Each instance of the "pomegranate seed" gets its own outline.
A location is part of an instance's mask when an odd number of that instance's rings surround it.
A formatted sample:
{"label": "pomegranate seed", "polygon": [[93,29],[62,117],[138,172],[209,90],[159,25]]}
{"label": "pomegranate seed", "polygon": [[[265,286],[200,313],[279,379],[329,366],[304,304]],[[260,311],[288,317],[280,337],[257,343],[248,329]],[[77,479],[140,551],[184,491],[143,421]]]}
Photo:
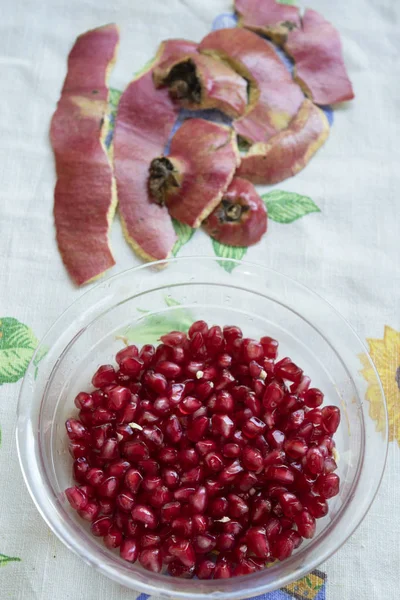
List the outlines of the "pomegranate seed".
{"label": "pomegranate seed", "polygon": [[195,493],[196,489],[197,488],[189,486],[185,486],[175,490],[174,495],[175,499],[181,501],[188,502],[191,496]]}
{"label": "pomegranate seed", "polygon": [[193,578],[195,574],[195,566],[189,567],[185,566],[180,562],[176,560],[168,564],[168,572],[171,576],[189,579]]}
{"label": "pomegranate seed", "polygon": [[217,536],[216,541],[216,547],[219,551],[224,552],[231,550],[235,545],[235,537],[231,534],[226,533],[222,533]]}
{"label": "pomegranate seed", "polygon": [[119,494],[116,498],[116,504],[118,508],[125,512],[130,512],[134,505],[135,499],[133,495],[128,491]]}
{"label": "pomegranate seed", "polygon": [[308,422],[303,422],[303,424],[298,428],[296,432],[296,437],[301,438],[307,442],[309,442],[312,436],[313,432],[313,427],[312,423]]}
{"label": "pomegranate seed", "polygon": [[276,359],[276,358],[278,354],[278,349],[279,345],[277,341],[270,337],[266,336],[260,339],[260,342],[263,348],[264,356],[270,359]]}
{"label": "pomegranate seed", "polygon": [[74,486],[65,490],[66,497],[72,507],[77,511],[83,509],[87,506],[88,502],[88,498],[86,493],[76,486]]}
{"label": "pomegranate seed", "polygon": [[143,479],[142,486],[142,490],[148,492],[154,491],[162,485],[162,481],[161,477],[157,476],[147,476]]}
{"label": "pomegranate seed", "polygon": [[119,457],[119,451],[118,440],[115,438],[108,438],[105,442],[101,449],[99,457],[107,461],[110,461]]}
{"label": "pomegranate seed", "polygon": [[256,475],[252,472],[245,472],[240,475],[236,483],[238,490],[243,491],[241,492],[246,492],[250,490],[256,485],[258,484],[258,479]]}
{"label": "pomegranate seed", "polygon": [[80,457],[75,460],[73,466],[73,470],[74,478],[77,482],[81,483],[85,483],[87,480],[87,475],[90,469],[88,461],[85,457]]}
{"label": "pomegranate seed", "polygon": [[100,406],[93,411],[92,416],[92,423],[94,426],[103,424],[107,424],[115,419],[115,413],[110,410]]}
{"label": "pomegranate seed", "polygon": [[181,440],[182,436],[182,428],[178,418],[174,415],[171,415],[165,422],[164,431],[166,438],[174,444],[176,444]]}
{"label": "pomegranate seed", "polygon": [[178,517],[171,522],[171,527],[176,534],[188,538],[192,536],[193,532],[193,524],[192,519],[185,517]]}
{"label": "pomegranate seed", "polygon": [[158,394],[162,395],[166,392],[168,385],[167,379],[160,373],[156,373],[150,370],[144,374],[143,379],[144,382],[150,389]]}
{"label": "pomegranate seed", "polygon": [[88,441],[90,437],[89,433],[86,427],[79,421],[75,419],[68,419],[65,424],[68,436],[70,440],[84,443]]}
{"label": "pomegranate seed", "polygon": [[122,410],[118,412],[117,421],[119,424],[123,424],[130,423],[134,421],[137,410],[137,403],[135,402],[129,402]]}
{"label": "pomegranate seed", "polygon": [[331,473],[337,469],[337,465],[334,459],[333,458],[328,456],[324,461],[324,473]]}
{"label": "pomegranate seed", "polygon": [[185,469],[190,469],[198,465],[199,461],[199,456],[194,448],[187,448],[179,451],[179,461],[181,466]]}
{"label": "pomegranate seed", "polygon": [[206,433],[209,427],[209,419],[205,416],[201,416],[194,418],[188,426],[186,434],[189,440],[193,442],[197,442],[201,440]]}
{"label": "pomegranate seed", "polygon": [[204,559],[204,560],[199,561],[196,566],[195,572],[198,578],[201,579],[212,579],[213,577],[215,566],[214,562],[208,559]]}
{"label": "pomegranate seed", "polygon": [[324,466],[324,456],[318,448],[312,448],[308,449],[305,459],[305,464],[307,468],[310,473],[316,475],[322,473]]}
{"label": "pomegranate seed", "polygon": [[139,548],[138,543],[135,539],[131,538],[126,538],[122,540],[120,547],[120,554],[121,558],[131,563],[133,563],[137,560],[139,552]]}
{"label": "pomegranate seed", "polygon": [[307,451],[308,451],[308,447],[305,441],[299,439],[293,438],[295,439],[290,439],[285,442],[284,446],[286,454],[291,458],[300,458],[306,455]]}
{"label": "pomegranate seed", "polygon": [[100,497],[107,498],[114,498],[117,496],[120,485],[120,481],[115,477],[108,477],[102,481],[102,483],[98,487],[98,493]]}
{"label": "pomegranate seed", "polygon": [[324,395],[318,388],[312,388],[305,391],[302,395],[302,397],[306,406],[312,409],[319,407],[323,403]]}
{"label": "pomegranate seed", "polygon": [[284,465],[278,466],[270,466],[267,468],[266,475],[267,479],[279,482],[280,483],[288,485],[292,484],[294,481],[294,475],[292,471],[288,467]]}
{"label": "pomegranate seed", "polygon": [[331,435],[335,433],[339,426],[340,422],[340,410],[335,406],[327,406],[322,409],[322,426],[325,431]]}
{"label": "pomegranate seed", "polygon": [[161,449],[158,457],[161,462],[167,464],[175,464],[177,461],[178,457],[178,453],[176,449],[174,448],[169,447],[165,447]]}
{"label": "pomegranate seed", "polygon": [[230,417],[226,414],[214,414],[212,418],[212,430],[215,435],[220,435],[225,438],[229,438],[232,434],[234,429],[234,423]]}
{"label": "pomegranate seed", "polygon": [[121,545],[123,537],[121,531],[115,526],[111,526],[111,527],[108,532],[104,537],[103,539],[105,546],[109,548],[109,549],[113,549],[118,547]]}
{"label": "pomegranate seed", "polygon": [[250,410],[252,414],[251,416],[259,417],[261,413],[261,403],[253,394],[249,393],[245,395],[245,398],[244,403],[246,407],[246,408]]}
{"label": "pomegranate seed", "polygon": [[150,455],[149,450],[145,443],[141,441],[137,440],[132,440],[134,441],[129,441],[124,443],[123,448],[123,455],[131,461],[136,462],[140,460],[144,460],[148,459]]}
{"label": "pomegranate seed", "polygon": [[190,568],[194,566],[196,561],[195,552],[193,547],[190,541],[178,538],[169,544],[169,553],[176,558],[185,566]]}
{"label": "pomegranate seed", "polygon": [[92,534],[98,537],[104,537],[108,532],[113,523],[112,519],[108,517],[101,517],[93,522],[91,525],[91,530]]}
{"label": "pomegranate seed", "polygon": [[161,542],[161,539],[159,535],[152,533],[146,533],[141,536],[140,544],[142,549],[152,547],[159,546]]}
{"label": "pomegranate seed", "polygon": [[255,471],[257,472],[261,470],[263,466],[263,458],[260,451],[255,448],[250,447],[252,446],[248,446],[243,449],[242,458],[241,460],[244,467],[250,471]]}
{"label": "pomegranate seed", "polygon": [[239,474],[243,472],[243,468],[238,460],[236,460],[226,467],[219,475],[219,482],[223,485],[230,484],[234,482]]}
{"label": "pomegranate seed", "polygon": [[271,510],[271,502],[265,498],[259,497],[254,500],[251,509],[250,516],[250,520],[255,524],[264,524],[268,520]]}
{"label": "pomegranate seed", "polygon": [[79,510],[78,511],[79,516],[83,519],[91,523],[95,520],[99,514],[100,510],[99,505],[97,502],[93,501],[92,502],[88,502],[85,507]]}
{"label": "pomegranate seed", "polygon": [[94,408],[95,408],[95,403],[92,395],[84,392],[80,392],[76,397],[74,401],[75,406],[79,409],[82,410],[90,410]]}
{"label": "pomegranate seed", "polygon": [[153,572],[158,573],[162,570],[162,560],[161,553],[160,549],[156,548],[149,548],[141,551],[139,555],[139,561],[142,566],[146,569]]}
{"label": "pomegranate seed", "polygon": [[217,446],[216,442],[213,440],[202,440],[196,443],[196,448],[201,456],[203,456],[207,454],[216,450]]}
{"label": "pomegranate seed", "polygon": [[274,449],[282,449],[284,445],[286,437],[284,433],[278,429],[274,429],[267,432],[266,436],[268,444]]}
{"label": "pomegranate seed", "polygon": [[271,556],[270,546],[267,538],[265,529],[261,527],[252,527],[247,531],[246,536],[246,542],[250,551],[254,553],[256,557],[266,559]]}
{"label": "pomegranate seed", "polygon": [[340,479],[338,475],[334,473],[329,473],[324,475],[320,475],[315,485],[316,490],[324,499],[328,499],[336,496],[339,492]]}
{"label": "pomegranate seed", "polygon": [[249,512],[249,508],[245,501],[239,496],[235,494],[229,494],[227,498],[228,500],[228,515],[232,518],[241,518]]}
{"label": "pomegranate seed", "polygon": [[293,518],[303,509],[302,505],[298,498],[293,494],[289,492],[284,492],[279,496],[279,500],[283,511],[286,517]]}
{"label": "pomegranate seed", "polygon": [[109,464],[107,468],[107,475],[110,476],[117,477],[115,478],[121,479],[129,468],[130,468],[130,464],[129,462],[122,459],[117,459]]}
{"label": "pomegranate seed", "polygon": [[181,373],[182,369],[179,365],[170,361],[165,360],[158,363],[156,367],[156,371],[161,374],[167,379],[174,379],[178,377]]}
{"label": "pomegranate seed", "polygon": [[152,507],[157,508],[161,508],[165,504],[172,500],[172,495],[166,486],[161,486],[156,489],[148,493],[148,501]]}
{"label": "pomegranate seed", "polygon": [[197,554],[205,554],[212,551],[216,545],[216,537],[208,533],[196,536],[193,541],[193,545],[194,549]]}
{"label": "pomegranate seed", "polygon": [[192,414],[202,407],[202,402],[196,398],[191,396],[188,396],[180,403],[179,408],[180,412],[185,415],[189,415]]}
{"label": "pomegranate seed", "polygon": [[131,345],[126,347],[119,351],[116,355],[116,362],[120,365],[122,360],[127,357],[137,357],[139,354],[138,348],[134,345]]}
{"label": "pomegranate seed", "polygon": [[195,391],[195,395],[199,400],[203,401],[207,399],[211,394],[213,391],[214,387],[214,383],[211,381],[202,381],[196,386]]}
{"label": "pomegranate seed", "polygon": [[157,518],[153,510],[146,506],[137,504],[139,505],[134,506],[131,512],[132,519],[145,525],[150,529],[155,529],[157,522]]}
{"label": "pomegranate seed", "polygon": [[187,339],[186,334],[182,332],[178,331],[173,331],[165,335],[161,336],[160,341],[161,339],[162,343],[168,346],[181,346]]}
{"label": "pomegranate seed", "polygon": [[241,576],[249,574],[256,572],[257,569],[255,565],[253,564],[248,560],[243,560],[239,562],[239,564],[234,568],[233,572],[233,576]]}
{"label": "pomegranate seed", "polygon": [[266,424],[257,417],[252,417],[243,424],[242,431],[245,436],[250,439],[254,438],[258,435],[263,433],[266,428]]}
{"label": "pomegranate seed", "polygon": [[153,405],[153,408],[157,415],[164,416],[169,415],[171,411],[171,408],[170,403],[167,397],[160,397],[156,399]]}
{"label": "pomegranate seed", "polygon": [[322,424],[323,417],[322,414],[322,410],[317,408],[306,412],[305,415],[305,420],[311,422],[312,424],[317,426]]}
{"label": "pomegranate seed", "polygon": [[303,500],[304,505],[308,510],[314,518],[318,519],[323,517],[327,515],[328,511],[328,506],[327,502],[323,498],[319,496],[315,496],[307,495]]}
{"label": "pomegranate seed", "polygon": [[218,558],[215,565],[214,575],[214,579],[224,579],[232,577],[233,571],[233,570],[225,558]]}
{"label": "pomegranate seed", "polygon": [[98,368],[92,379],[92,385],[96,388],[103,388],[115,382],[116,377],[116,373],[112,365],[103,365]]}
{"label": "pomegranate seed", "polygon": [[162,471],[162,477],[164,482],[167,487],[171,489],[175,489],[179,484],[180,479],[179,475],[176,470],[169,468],[167,468]]}
{"label": "pomegranate seed", "polygon": [[168,503],[161,507],[161,521],[164,523],[170,523],[174,519],[180,515],[181,511],[181,503],[177,501],[173,501]]}
{"label": "pomegranate seed", "polygon": [[119,385],[112,388],[108,393],[108,401],[107,405],[110,410],[120,410],[124,408],[130,400],[132,395],[130,390],[127,388]]}
{"label": "pomegranate seed", "polygon": [[102,515],[107,516],[112,515],[114,511],[114,501],[110,499],[108,499],[100,498],[98,502],[99,506],[100,512]]}
{"label": "pomegranate seed", "polygon": [[272,547],[272,555],[277,559],[281,561],[291,556],[295,545],[293,540],[289,532],[284,531],[277,536],[274,543]]}
{"label": "pomegranate seed", "polygon": [[189,497],[189,503],[195,513],[201,514],[204,513],[207,506],[208,500],[208,496],[206,488],[203,486],[199,486],[196,490],[194,494]]}
{"label": "pomegranate seed", "polygon": [[86,474],[86,480],[89,485],[96,487],[101,484],[104,479],[104,473],[102,469],[93,467],[95,468],[93,468],[89,469]]}
{"label": "pomegranate seed", "polygon": [[236,458],[241,455],[241,450],[239,445],[235,443],[226,443],[222,448],[222,453],[225,457],[230,458]]}
{"label": "pomegranate seed", "polygon": [[144,345],[140,351],[139,354],[139,358],[142,360],[144,367],[148,367],[152,362],[153,359],[155,355],[155,350],[154,346],[150,345]]}
{"label": "pomegranate seed", "polygon": [[196,332],[201,333],[203,336],[207,334],[208,330],[208,326],[206,322],[202,320],[201,320],[194,322],[189,329],[188,334],[189,339],[191,339]]}
{"label": "pomegranate seed", "polygon": [[310,539],[314,536],[316,528],[316,522],[313,516],[307,511],[303,509],[297,516],[296,514],[295,520],[297,528],[299,535],[306,539]]}
{"label": "pomegranate seed", "polygon": [[213,518],[218,519],[225,517],[227,515],[228,505],[228,501],[225,497],[217,497],[212,500],[210,506],[210,510],[208,511],[212,514]]}
{"label": "pomegranate seed", "polygon": [[218,453],[214,452],[209,452],[204,458],[204,462],[206,466],[210,471],[217,472],[221,471],[224,467],[224,462],[222,458]]}

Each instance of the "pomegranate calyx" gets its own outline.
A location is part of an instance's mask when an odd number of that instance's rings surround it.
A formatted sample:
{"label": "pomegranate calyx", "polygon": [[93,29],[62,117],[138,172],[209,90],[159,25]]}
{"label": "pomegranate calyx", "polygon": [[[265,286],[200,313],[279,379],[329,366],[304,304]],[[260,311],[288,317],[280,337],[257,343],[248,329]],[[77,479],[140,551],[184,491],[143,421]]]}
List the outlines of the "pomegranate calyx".
{"label": "pomegranate calyx", "polygon": [[180,183],[178,177],[178,173],[171,160],[166,157],[161,157],[153,160],[150,165],[149,172],[149,177],[148,181],[150,194],[157,203],[161,205],[165,205],[168,194],[169,188],[180,188]]}

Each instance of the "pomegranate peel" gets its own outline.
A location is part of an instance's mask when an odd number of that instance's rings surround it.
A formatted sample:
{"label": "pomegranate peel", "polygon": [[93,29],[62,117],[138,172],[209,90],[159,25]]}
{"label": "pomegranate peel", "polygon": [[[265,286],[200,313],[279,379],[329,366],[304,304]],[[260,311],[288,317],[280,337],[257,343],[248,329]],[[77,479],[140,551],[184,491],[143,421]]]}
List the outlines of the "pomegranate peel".
{"label": "pomegranate peel", "polygon": [[239,20],[238,22],[239,26],[244,27],[270,38],[277,44],[282,44],[286,39],[289,31],[301,27],[301,21],[299,8],[280,3],[275,0],[235,0],[235,7]]}
{"label": "pomegranate peel", "polygon": [[257,243],[265,233],[267,229],[267,213],[265,205],[252,183],[236,176],[224,194],[221,202],[205,221],[203,225],[207,233],[219,242],[228,245],[245,247]]}
{"label": "pomegranate peel", "polygon": [[156,87],[167,86],[171,97],[184,107],[190,109],[216,109],[220,110],[232,118],[237,118],[245,113],[247,105],[247,82],[237,73],[226,64],[209,56],[194,53],[177,61],[165,61],[154,70],[153,76]]}
{"label": "pomegranate peel", "polygon": [[270,43],[249,30],[237,28],[228,28],[215,31],[206,36],[199,45],[200,52],[224,61],[249,82],[249,102],[246,114],[235,121],[233,125],[237,134],[249,143],[264,142],[280,131],[286,128],[297,113],[304,99],[301,89],[293,80],[291,75],[281,59],[273,48]]}
{"label": "pomegranate peel", "polygon": [[154,203],[150,196],[147,182],[149,165],[154,158],[163,152],[177,117],[179,109],[173,103],[165,89],[156,90],[153,81],[153,69],[164,60],[177,60],[180,55],[186,55],[193,44],[184,40],[170,40],[162,43],[154,60],[145,71],[128,85],[121,97],[115,124],[114,143],[114,164],[122,228],[126,239],[136,253],[146,261],[166,259],[172,252],[176,239],[174,228],[166,207]]}
{"label": "pomegranate peel", "polygon": [[312,157],[327,139],[330,130],[328,121],[323,111],[306,98],[300,110],[287,129],[273,137],[266,143],[260,143],[254,144],[243,158],[237,173],[239,177],[247,179],[256,184],[270,184],[277,183],[296,174],[306,166]]}
{"label": "pomegranate peel", "polygon": [[107,101],[108,97],[107,77],[115,59],[119,39],[118,26],[111,24],[87,32],[78,37],[68,57],[68,70],[57,107],[51,122],[50,137],[55,156],[57,179],[54,195],[54,215],[58,247],[64,263],[71,277],[78,286],[94,280],[115,264],[109,244],[109,231],[117,203],[113,175],[104,142],[107,129],[106,119],[108,107]]}
{"label": "pomegranate peel", "polygon": [[345,67],[340,36],[336,29],[316,11],[307,8],[302,19],[302,28],[294,30],[288,34],[284,49],[295,62],[295,72],[294,76],[303,89],[305,94],[317,104],[324,105],[333,104],[354,99],[354,92]]}
{"label": "pomegranate peel", "polygon": [[177,220],[194,228],[199,227],[204,219],[211,213],[221,200],[223,194],[232,180],[240,159],[234,131],[228,127],[200,119],[187,119],[172,138],[169,155],[153,159],[150,166],[149,175],[149,190],[156,203],[167,205],[170,215]]}

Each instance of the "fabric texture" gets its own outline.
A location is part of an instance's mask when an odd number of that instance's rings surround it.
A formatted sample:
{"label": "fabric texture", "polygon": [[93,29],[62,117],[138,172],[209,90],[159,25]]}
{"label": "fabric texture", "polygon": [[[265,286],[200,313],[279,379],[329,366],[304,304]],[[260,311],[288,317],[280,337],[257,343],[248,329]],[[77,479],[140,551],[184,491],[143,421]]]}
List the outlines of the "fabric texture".
{"label": "fabric texture", "polygon": [[[400,247],[399,240],[400,138],[400,3],[390,0],[359,0],[337,3],[326,0],[309,0],[312,5],[337,27],[342,36],[345,60],[355,90],[356,100],[335,110],[330,138],[304,171],[272,188],[262,188],[270,213],[269,231],[260,244],[247,250],[244,259],[273,268],[301,281],[327,299],[350,323],[369,348],[381,375],[388,401],[391,430],[388,463],[382,486],[368,516],[350,540],[332,557],[306,579],[257,600],[313,599],[348,600],[359,598],[390,600],[397,599],[400,558]],[[145,600],[149,596],[120,587],[97,573],[67,549],[46,526],[30,498],[19,469],[14,434],[20,380],[37,343],[61,312],[85,291],[72,285],[56,247],[52,212],[55,171],[48,131],[65,75],[67,54],[78,34],[111,21],[121,25],[120,52],[109,84],[116,90],[123,90],[134,74],[153,56],[160,40],[179,36],[198,41],[213,27],[233,24],[230,0],[113,0],[15,0],[0,7],[1,132],[0,141],[0,408],[0,598],[6,600],[68,600],[76,597],[91,600]],[[111,236],[116,265],[110,275],[141,263],[123,239],[120,223],[116,217]],[[199,232],[178,250],[181,256],[223,254],[203,232]],[[17,335],[19,349],[12,362],[6,344]],[[373,389],[368,397],[376,421]]]}

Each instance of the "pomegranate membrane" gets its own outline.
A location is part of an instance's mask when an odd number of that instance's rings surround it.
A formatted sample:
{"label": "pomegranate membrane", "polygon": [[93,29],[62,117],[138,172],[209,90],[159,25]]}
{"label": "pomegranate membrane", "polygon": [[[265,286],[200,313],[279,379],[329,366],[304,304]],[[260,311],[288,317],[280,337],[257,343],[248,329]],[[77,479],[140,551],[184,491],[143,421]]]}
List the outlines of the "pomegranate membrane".
{"label": "pomegranate membrane", "polygon": [[216,579],[249,574],[264,568],[270,563],[288,558],[304,539],[312,539],[316,530],[316,520],[328,515],[328,500],[339,493],[340,481],[336,471],[334,434],[340,424],[340,410],[335,406],[324,405],[324,395],[289,357],[278,359],[278,341],[266,336],[258,340],[245,338],[237,326],[218,327],[197,320],[187,332],[173,331],[161,337],[159,345],[127,346],[116,354],[116,365],[101,365],[91,379],[95,391],[79,393],[74,400],[79,416],[65,421],[76,484],[65,491],[66,497],[79,516],[90,523],[92,535],[102,537],[106,548],[118,549],[121,557],[132,564],[137,561],[146,569],[185,578]]}

